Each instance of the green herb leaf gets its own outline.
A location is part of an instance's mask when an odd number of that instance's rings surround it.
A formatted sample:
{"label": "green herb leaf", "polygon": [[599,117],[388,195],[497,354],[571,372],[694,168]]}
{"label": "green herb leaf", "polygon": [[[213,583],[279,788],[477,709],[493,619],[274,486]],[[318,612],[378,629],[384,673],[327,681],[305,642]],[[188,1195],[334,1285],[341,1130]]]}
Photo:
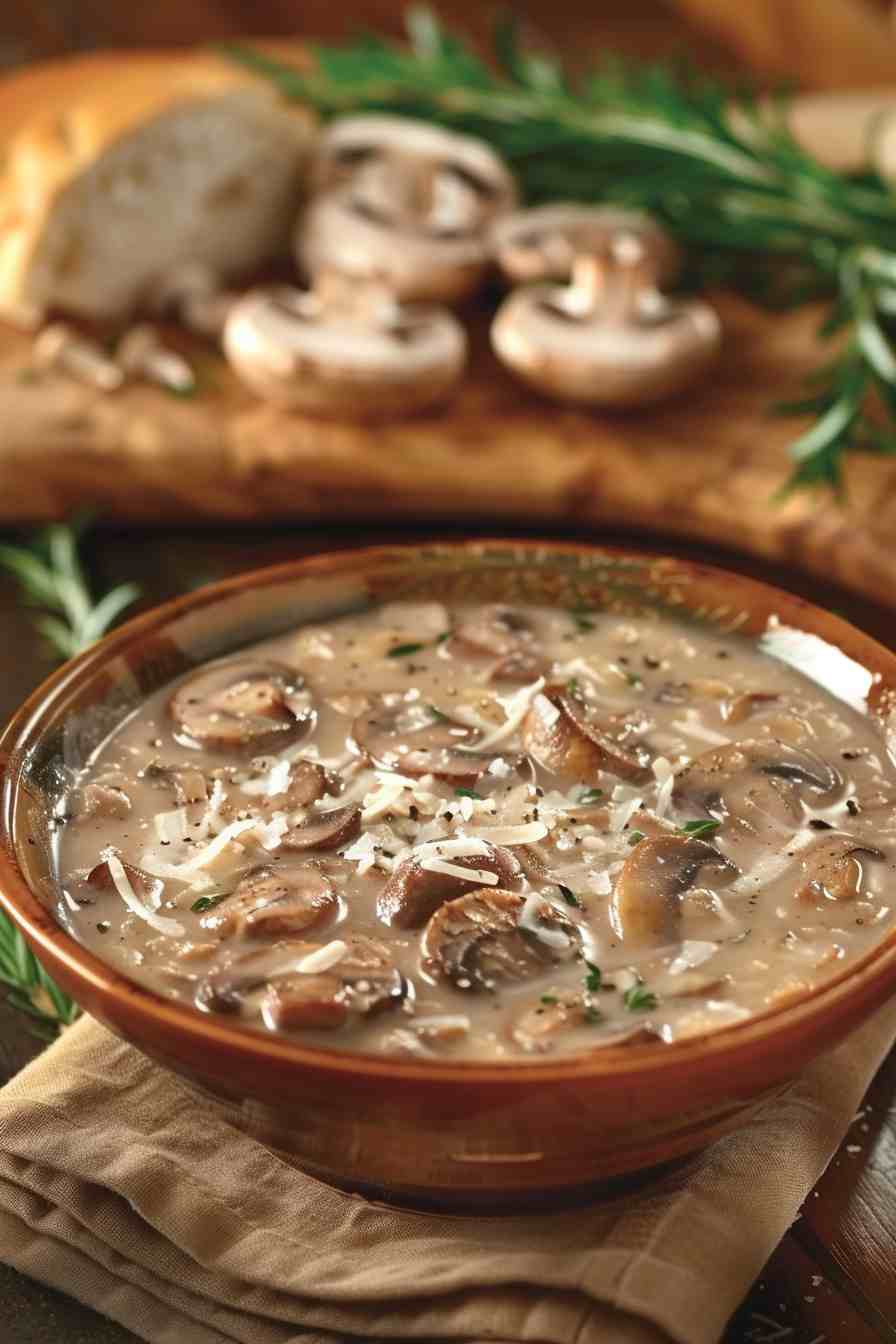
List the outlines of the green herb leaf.
{"label": "green herb leaf", "polygon": [[[133,584],[123,584],[109,591],[98,601],[94,601],[78,552],[78,543],[87,519],[75,525],[55,524],[36,533],[28,545],[0,544],[0,565],[16,578],[26,604],[38,609],[34,624],[56,653],[67,659],[95,642],[140,594]],[[28,1016],[31,1033],[49,1041],[54,1038],[61,1027],[72,1023],[80,1015],[78,1005],[60,989],[36,959],[16,926],[0,911],[0,984],[6,986],[6,1002]]]}
{"label": "green herb leaf", "polygon": [[580,693],[580,684],[576,678],[570,678],[566,684],[566,689],[568,693],[574,696],[578,696]]}
{"label": "green herb leaf", "polygon": [[478,800],[483,800],[483,795],[472,789],[464,787],[457,787],[454,792],[456,797],[466,797]]}
{"label": "green herb leaf", "polygon": [[585,979],[585,988],[588,993],[594,993],[600,990],[602,982],[602,973],[599,967],[590,961],[586,959],[585,964],[587,972]]}
{"label": "green herb leaf", "polygon": [[440,645],[450,639],[452,634],[452,630],[448,630],[441,633],[437,636],[434,642],[436,645]]}
{"label": "green herb leaf", "polygon": [[626,1008],[630,1011],[650,1011],[656,1008],[658,1001],[656,996],[644,986],[639,984],[625,991],[623,995],[623,1001]]}
{"label": "green herb leaf", "polygon": [[720,829],[722,823],[718,820],[708,819],[699,819],[683,823],[678,829],[683,834],[699,837],[712,836]]}
{"label": "green herb leaf", "polygon": [[575,623],[577,631],[581,633],[586,633],[595,630],[595,623],[591,617],[593,614],[589,608],[577,608],[570,609],[569,613]]}
{"label": "green herb leaf", "polygon": [[585,804],[595,802],[602,797],[604,791],[600,788],[593,787],[584,790],[579,796],[578,803]]}
{"label": "green herb leaf", "polygon": [[574,892],[567,886],[559,882],[557,886],[565,902],[569,905],[577,908],[581,908],[581,904]]}
{"label": "green herb leaf", "polygon": [[203,912],[217,905],[230,893],[227,890],[200,896],[190,906],[191,911],[199,913]]}
{"label": "green herb leaf", "polygon": [[643,686],[643,681],[640,676],[627,670],[624,673],[625,679],[630,686],[639,688]]}
{"label": "green herb leaf", "polygon": [[422,650],[425,646],[421,643],[407,643],[396,646],[389,650],[387,656],[391,658],[398,658],[412,655]]}
{"label": "green herb leaf", "polygon": [[641,831],[636,829],[630,832],[627,837],[628,844],[633,847],[645,838],[645,834]]}
{"label": "green herb leaf", "polygon": [[425,707],[433,719],[438,722],[446,721],[449,717],[432,704],[427,704]]}
{"label": "green herb leaf", "polygon": [[558,1003],[557,997],[552,995],[541,995],[540,1002],[546,1006],[552,1006]]}

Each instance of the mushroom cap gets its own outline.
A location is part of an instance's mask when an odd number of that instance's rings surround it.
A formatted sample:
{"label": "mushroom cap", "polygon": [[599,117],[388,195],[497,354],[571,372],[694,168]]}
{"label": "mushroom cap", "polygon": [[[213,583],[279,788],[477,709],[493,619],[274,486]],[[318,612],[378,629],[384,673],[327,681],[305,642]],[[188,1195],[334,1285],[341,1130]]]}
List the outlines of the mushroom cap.
{"label": "mushroom cap", "polygon": [[399,863],[391,874],[377,901],[377,916],[383,923],[402,928],[421,927],[443,902],[482,885],[480,875],[482,871],[493,873],[504,890],[523,877],[523,869],[511,850],[488,844],[486,853],[473,856],[452,858],[451,866],[469,871],[469,878],[426,870],[418,856],[411,856]]}
{"label": "mushroom cap", "polygon": [[602,320],[600,310],[580,316],[569,303],[570,290],[547,283],[514,291],[499,307],[491,328],[493,349],[511,370],[536,389],[564,401],[619,408],[650,404],[677,393],[698,377],[718,351],[722,329],[716,312],[699,300],[669,301],[654,290],[644,290],[629,321]]}
{"label": "mushroom cap", "polygon": [[[554,964],[572,959],[581,952],[581,934],[578,926],[541,895],[524,896],[501,888],[488,887],[475,890],[442,904],[431,917],[421,938],[423,966],[434,979],[451,981],[458,989],[475,992],[492,988],[496,983],[521,981],[540,974]],[[526,919],[531,906],[531,923]]]}
{"label": "mushroom cap", "polygon": [[645,247],[656,284],[668,283],[676,277],[679,267],[679,251],[669,235],[651,216],[643,212],[614,207],[555,202],[505,215],[494,223],[491,233],[492,251],[506,280],[513,285],[538,281],[564,281],[571,275],[575,258],[582,253],[603,253],[610,248],[614,239],[623,234],[636,235]]}
{"label": "mushroom cap", "polygon": [[506,165],[485,142],[401,117],[373,116],[350,117],[336,122],[321,136],[312,178],[318,194],[300,220],[294,242],[299,263],[313,277],[321,268],[332,267],[353,275],[376,275],[386,279],[399,298],[453,302],[468,295],[478,286],[490,261],[489,227],[495,218],[516,206],[516,185]]}
{"label": "mushroom cap", "polygon": [[208,749],[261,751],[289,744],[313,726],[315,715],[310,703],[304,699],[304,680],[300,673],[285,665],[256,659],[239,657],[210,664],[182,680],[168,700],[168,713],[174,724],[174,735],[183,745]]}
{"label": "mushroom cap", "polygon": [[281,846],[285,851],[324,850],[335,849],[355,838],[361,830],[361,809],[358,805],[348,804],[319,812],[313,812],[303,821],[285,833],[281,841]]}
{"label": "mushroom cap", "polygon": [[835,768],[811,751],[774,738],[745,739],[710,749],[695,758],[676,775],[673,797],[680,807],[697,807],[702,814],[726,818],[730,816],[743,826],[753,826],[755,817],[777,821],[783,828],[797,824],[802,816],[802,796],[827,801],[842,787],[842,780]]}
{"label": "mushroom cap", "polygon": [[259,396],[285,407],[338,418],[357,416],[376,418],[419,410],[445,399],[456,383],[466,360],[466,338],[462,327],[450,313],[437,309],[394,309],[384,312],[384,320],[338,309],[331,311],[314,294],[286,288],[249,293],[232,307],[223,332],[224,349],[237,374]]}
{"label": "mushroom cap", "polygon": [[636,741],[644,720],[636,713],[600,715],[591,713],[588,706],[571,694],[554,689],[543,696],[557,713],[546,717],[540,702],[534,702],[522,723],[523,746],[544,768],[565,778],[586,781],[602,770],[634,782],[648,778],[649,752]]}
{"label": "mushroom cap", "polygon": [[293,937],[334,918],[339,909],[339,901],[332,884],[321,872],[309,865],[297,866],[265,866],[242,877],[234,891],[201,916],[200,923],[202,928],[226,939],[239,932],[251,939]]}
{"label": "mushroom cap", "polygon": [[799,864],[797,896],[800,901],[822,905],[829,901],[845,901],[856,899],[863,890],[864,866],[869,862],[881,862],[885,857],[883,852],[870,844],[844,833],[832,833],[823,837],[802,854]]}
{"label": "mushroom cap", "polygon": [[409,776],[433,775],[460,785],[473,783],[487,770],[495,753],[476,752],[476,742],[481,736],[479,730],[459,723],[446,717],[420,726],[405,721],[409,716],[408,707],[391,705],[381,696],[353,722],[351,737],[360,754],[381,769],[394,770]]}
{"label": "mushroom cap", "polygon": [[696,880],[703,870],[710,869],[717,885],[725,885],[737,875],[737,868],[711,844],[694,836],[662,835],[639,840],[626,859],[615,886],[610,907],[611,922],[619,938],[627,944],[660,944],[678,939],[680,927],[680,897]]}

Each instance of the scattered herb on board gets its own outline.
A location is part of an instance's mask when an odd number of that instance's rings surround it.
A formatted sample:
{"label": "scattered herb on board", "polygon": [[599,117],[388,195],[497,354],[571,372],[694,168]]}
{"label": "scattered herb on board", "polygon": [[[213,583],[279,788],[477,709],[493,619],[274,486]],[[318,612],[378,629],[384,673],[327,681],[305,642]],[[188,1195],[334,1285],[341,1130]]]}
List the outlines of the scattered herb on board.
{"label": "scattered herb on board", "polygon": [[577,908],[581,908],[581,904],[578,898],[572,890],[564,884],[558,882],[557,886],[565,902],[569,905]]}
{"label": "scattered herb on board", "polygon": [[587,633],[595,630],[595,624],[592,618],[593,612],[587,608],[572,608],[569,613],[573,620],[579,633]]}
{"label": "scattered herb on board", "polygon": [[[73,656],[101,637],[126,607],[138,597],[138,589],[132,584],[120,584],[95,602],[77,552],[82,526],[53,525],[39,532],[27,546],[0,544],[0,566],[16,577],[27,605],[36,609],[35,624],[53,650],[64,658]],[[80,1015],[78,1005],[58,987],[38,961],[15,925],[0,911],[0,983],[6,986],[5,1002],[28,1016],[30,1032],[46,1040],[53,1040],[62,1026],[69,1025]]]}
{"label": "scattered herb on board", "polygon": [[388,658],[399,658],[412,655],[420,651],[424,648],[424,644],[417,642],[411,642],[398,645],[387,651]]}
{"label": "scattered herb on board", "polygon": [[643,985],[639,984],[626,990],[623,995],[623,1001],[626,1008],[630,1011],[650,1011],[657,1007],[657,997]]}
{"label": "scattered herb on board", "polygon": [[227,47],[231,58],[273,81],[285,96],[310,103],[324,118],[368,111],[390,112],[435,122],[485,139],[511,164],[527,204],[550,201],[615,202],[648,210],[668,227],[687,252],[689,283],[730,283],[771,308],[794,307],[815,298],[829,301],[828,315],[818,334],[821,343],[838,337],[832,357],[819,363],[805,395],[774,409],[811,418],[811,425],[790,443],[791,473],[779,492],[824,486],[840,489],[847,452],[896,453],[896,354],[890,340],[896,311],[896,201],[891,186],[871,168],[852,178],[828,168],[799,146],[787,129],[787,106],[782,98],[760,98],[743,89],[662,64],[628,64],[612,58],[574,82],[555,58],[521,45],[515,20],[504,17],[495,31],[494,68],[442,25],[430,8],[414,7],[407,14],[408,44],[401,46],[367,33],[344,46],[316,46],[312,68],[301,70],[248,46]]}
{"label": "scattered herb on board", "polygon": [[714,835],[720,828],[722,823],[718,820],[706,819],[684,822],[678,829],[681,833],[696,837],[708,837]]}

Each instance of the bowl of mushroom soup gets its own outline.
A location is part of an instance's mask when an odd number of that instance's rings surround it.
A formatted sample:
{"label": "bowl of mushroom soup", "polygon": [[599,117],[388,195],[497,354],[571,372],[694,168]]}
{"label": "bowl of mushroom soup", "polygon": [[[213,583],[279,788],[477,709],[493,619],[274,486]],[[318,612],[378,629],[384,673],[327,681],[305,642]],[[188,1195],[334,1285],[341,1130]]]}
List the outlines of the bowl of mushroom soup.
{"label": "bowl of mushroom soup", "polygon": [[53,976],[95,1017],[196,1088],[225,1102],[236,1122],[323,1179],[405,1200],[488,1207],[556,1194],[682,1155],[733,1129],[880,1005],[896,986],[896,772],[890,752],[896,657],[842,621],[787,594],[738,576],[669,558],[576,545],[493,541],[386,548],[317,557],[208,586],[132,621],[52,676],[21,708],[1,740],[4,793],[0,899]]}

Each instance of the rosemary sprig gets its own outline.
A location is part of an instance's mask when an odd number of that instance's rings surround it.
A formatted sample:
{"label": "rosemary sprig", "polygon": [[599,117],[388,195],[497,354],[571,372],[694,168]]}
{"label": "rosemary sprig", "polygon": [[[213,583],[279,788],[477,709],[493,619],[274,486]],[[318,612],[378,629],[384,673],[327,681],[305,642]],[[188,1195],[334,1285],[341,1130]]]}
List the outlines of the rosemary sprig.
{"label": "rosemary sprig", "polygon": [[613,201],[644,208],[663,220],[691,254],[690,280],[732,282],[763,302],[784,306],[827,296],[833,305],[822,338],[840,334],[843,343],[811,395],[786,410],[816,416],[814,425],[791,445],[794,471],[781,493],[797,487],[840,485],[844,455],[851,451],[896,452],[896,363],[888,334],[896,312],[896,201],[888,185],[871,171],[853,179],[828,169],[803,150],[786,130],[783,107],[762,105],[749,93],[658,66],[631,68],[612,61],[573,85],[557,61],[521,47],[513,22],[503,22],[496,32],[494,69],[443,27],[428,9],[414,8],[408,13],[408,46],[397,46],[370,34],[343,47],[316,46],[313,66],[305,72],[246,47],[229,47],[230,56],[272,80],[286,96],[308,102],[326,117],[352,112],[382,110],[437,122],[486,139],[511,163],[529,203],[555,199]]}
{"label": "rosemary sprig", "polygon": [[78,554],[78,539],[84,526],[51,525],[37,534],[28,546],[0,544],[0,566],[14,575],[19,582],[25,603],[40,610],[34,623],[54,651],[64,659],[75,655],[88,647],[103,635],[126,607],[138,597],[139,591],[133,583],[121,584],[110,590],[98,601],[94,601]]}
{"label": "rosemary sprig", "polygon": [[[0,544],[0,566],[16,576],[26,603],[41,610],[34,622],[49,645],[64,658],[72,656],[96,641],[140,592],[134,584],[121,584],[94,602],[78,553],[79,528],[54,524],[37,534],[29,546]],[[53,1040],[62,1026],[71,1024],[79,1014],[79,1007],[56,984],[40,964],[15,925],[0,910],[0,983],[6,987],[5,1002],[28,1016],[30,1032],[46,1040]]]}

